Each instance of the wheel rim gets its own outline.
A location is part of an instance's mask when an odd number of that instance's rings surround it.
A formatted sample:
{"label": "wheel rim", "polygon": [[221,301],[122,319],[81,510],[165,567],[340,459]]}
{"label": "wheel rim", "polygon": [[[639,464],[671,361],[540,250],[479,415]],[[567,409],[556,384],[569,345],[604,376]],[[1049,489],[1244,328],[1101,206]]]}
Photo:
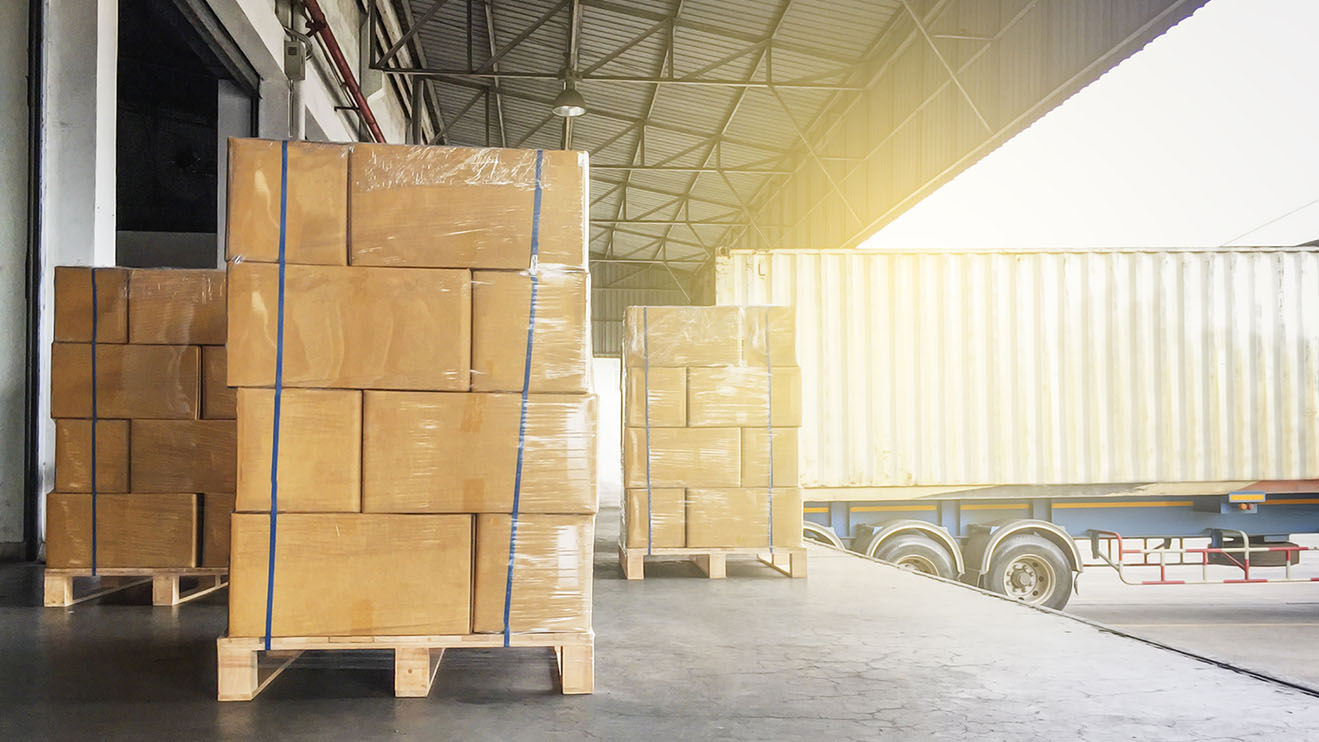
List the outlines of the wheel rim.
{"label": "wheel rim", "polygon": [[1027,554],[1016,558],[1007,565],[1002,575],[1003,594],[1014,599],[1033,604],[1044,604],[1050,597],[1057,583],[1056,575],[1052,566],[1047,560],[1035,555]]}
{"label": "wheel rim", "polygon": [[901,556],[895,563],[898,567],[912,571],[932,575],[938,575],[938,570],[934,562],[925,556],[913,554]]}

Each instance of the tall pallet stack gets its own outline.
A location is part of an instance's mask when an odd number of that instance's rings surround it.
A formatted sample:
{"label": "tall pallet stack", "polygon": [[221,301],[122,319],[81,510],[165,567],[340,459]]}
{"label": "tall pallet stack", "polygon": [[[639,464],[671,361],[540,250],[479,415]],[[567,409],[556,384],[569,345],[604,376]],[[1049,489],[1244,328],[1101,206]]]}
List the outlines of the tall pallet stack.
{"label": "tall pallet stack", "polygon": [[[74,595],[74,577],[102,577],[99,594],[140,581],[153,582],[153,603],[171,605],[219,588],[228,565],[229,523],[235,492],[235,396],[225,384],[225,273],[217,270],[140,269],[56,267],[54,341],[51,350],[51,415],[55,422],[55,490],[47,497],[47,561],[45,605],[64,606],[93,596]],[[179,587],[181,578],[197,578],[198,588],[184,594]]]}
{"label": "tall pallet stack", "polygon": [[564,693],[591,692],[593,663],[591,611],[593,527],[596,508],[596,401],[590,390],[585,154],[570,152],[232,140],[229,155],[229,382],[238,388],[238,470],[228,637],[219,641],[219,699],[250,700],[273,675],[261,672],[262,651],[313,649],[393,649],[397,696],[426,696],[445,647],[545,646],[556,649]]}
{"label": "tall pallet stack", "polygon": [[796,364],[793,313],[789,307],[628,307],[625,317],[624,360],[624,503],[621,509],[620,562],[627,579],[642,579],[646,556],[684,557],[693,560],[710,578],[724,577],[727,555],[749,554],[794,577],[805,577],[806,568],[802,537],[802,497],[797,478],[797,430],[801,424],[801,376]]}

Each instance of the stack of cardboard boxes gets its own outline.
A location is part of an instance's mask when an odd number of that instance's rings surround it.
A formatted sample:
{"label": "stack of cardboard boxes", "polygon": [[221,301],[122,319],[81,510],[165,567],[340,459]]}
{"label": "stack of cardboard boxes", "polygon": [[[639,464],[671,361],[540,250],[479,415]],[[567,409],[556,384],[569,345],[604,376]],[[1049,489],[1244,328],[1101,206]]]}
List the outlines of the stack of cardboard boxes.
{"label": "stack of cardboard boxes", "polygon": [[234,517],[229,636],[274,637],[443,636],[475,633],[590,632],[593,516],[596,510],[596,401],[591,392],[584,153],[375,145],[287,144],[287,165],[279,142],[233,139],[230,150],[229,229],[229,383],[238,388],[237,513]]}
{"label": "stack of cardboard boxes", "polygon": [[[54,569],[141,569],[227,566],[229,553],[229,515],[235,503],[235,396],[225,384],[225,277],[223,271],[60,267],[55,269],[55,340],[51,350],[51,415],[55,422],[55,489],[47,499],[47,567]],[[93,499],[95,503],[95,552],[93,556]],[[94,425],[96,456],[92,457]]]}
{"label": "stack of cardboard boxes", "polygon": [[797,434],[801,421],[801,376],[796,365],[792,309],[784,307],[628,307],[625,318],[624,427],[624,471],[625,497],[620,534],[623,549],[729,549],[763,547],[801,547],[802,503],[797,477]]}

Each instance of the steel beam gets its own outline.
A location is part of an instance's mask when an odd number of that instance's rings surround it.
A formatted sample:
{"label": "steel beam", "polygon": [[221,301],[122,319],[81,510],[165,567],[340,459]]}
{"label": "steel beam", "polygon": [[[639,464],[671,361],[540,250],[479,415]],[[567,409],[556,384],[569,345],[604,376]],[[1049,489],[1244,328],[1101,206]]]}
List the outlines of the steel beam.
{"label": "steel beam", "polygon": [[790,175],[794,171],[782,169],[745,168],[735,167],[708,167],[653,165],[620,165],[616,164],[604,165],[591,164],[591,171],[639,171],[662,172],[691,173],[728,174],[777,175]]}
{"label": "steel beam", "polygon": [[[701,79],[686,77],[656,77],[613,75],[586,75],[578,78],[579,82],[596,83],[612,83],[650,85],[698,86],[729,88],[766,88],[775,87],[788,90],[861,91],[865,88],[822,82],[807,82],[731,79]],[[428,77],[449,81],[462,80],[530,80],[553,81],[562,80],[558,72],[467,72],[461,69],[403,68],[385,66],[376,68],[387,74]]]}

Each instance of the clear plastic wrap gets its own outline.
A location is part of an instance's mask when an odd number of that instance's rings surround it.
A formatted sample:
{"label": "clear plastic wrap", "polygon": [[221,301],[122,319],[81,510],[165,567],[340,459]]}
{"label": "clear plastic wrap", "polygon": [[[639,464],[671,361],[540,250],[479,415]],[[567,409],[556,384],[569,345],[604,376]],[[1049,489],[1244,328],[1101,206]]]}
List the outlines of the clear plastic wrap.
{"label": "clear plastic wrap", "polygon": [[[530,268],[535,193],[537,180],[537,150],[517,149],[355,144],[350,157],[351,263],[356,265],[483,268],[521,270]],[[587,156],[585,152],[544,150],[541,157],[538,264],[583,269],[587,266]]]}
{"label": "clear plastic wrap", "polygon": [[[92,420],[78,419],[55,420],[55,491],[71,493],[86,493],[92,490],[91,471]],[[97,419],[96,424],[96,445],[97,491],[109,493],[127,493],[129,489],[129,421]]]}
{"label": "clear plastic wrap", "polygon": [[[283,385],[291,387],[465,391],[470,379],[472,308],[469,271],[457,269],[413,269],[291,265],[286,267],[284,301]],[[261,387],[274,385],[279,271],[277,265],[241,261],[230,264],[228,384],[240,387]]]}
{"label": "clear plastic wrap", "polygon": [[223,270],[171,269],[132,269],[129,274],[129,313],[128,342],[137,344],[224,345],[226,335],[225,274]]}
{"label": "clear plastic wrap", "polygon": [[[589,392],[591,388],[591,334],[589,308],[589,276],[583,272],[541,269],[537,275],[535,327],[533,331],[530,385],[530,392],[561,393]],[[474,391],[521,392],[526,356],[532,280],[529,272],[473,271],[472,276],[472,315],[471,384]]]}
{"label": "clear plastic wrap", "polygon": [[236,426],[234,421],[220,420],[132,420],[130,426],[130,488],[133,492],[156,493],[185,492],[232,492],[235,488],[235,474]]}
{"label": "clear plastic wrap", "polygon": [[[198,346],[98,344],[96,370],[97,407],[96,418],[113,418],[197,419],[200,411],[200,352]],[[51,418],[92,418],[92,345],[85,343],[57,343],[51,345]]]}
{"label": "clear plastic wrap", "polygon": [[802,514],[797,472],[797,429],[801,424],[801,375],[793,364],[795,343],[791,309],[780,307],[629,307],[626,314],[624,344],[624,502],[621,511],[620,544],[625,548],[725,548],[770,546],[770,486],[773,494],[774,546],[800,547]]}
{"label": "clear plastic wrap", "polygon": [[[196,494],[133,494],[98,494],[96,505],[96,566],[103,568],[179,568],[196,566],[197,550],[198,499]],[[92,496],[88,494],[59,492],[47,495],[47,567],[63,569],[79,569],[92,567]]]}
{"label": "clear plastic wrap", "polygon": [[773,366],[796,366],[795,322],[792,308],[780,306],[632,306],[625,310],[623,353],[626,366],[641,367],[649,359],[650,366],[738,366],[765,367],[768,347]]}
{"label": "clear plastic wrap", "polygon": [[[285,220],[285,260],[291,264],[347,265],[348,260],[347,238],[348,220],[348,157],[352,145],[288,142],[287,194]],[[253,262],[277,262],[279,256],[281,195],[282,141],[254,139],[230,139],[228,155],[227,228],[227,255],[230,260],[241,258]]]}
{"label": "clear plastic wrap", "polygon": [[[352,390],[284,389],[281,396],[280,447],[278,502],[280,512],[327,512],[356,513],[361,511],[362,391]],[[242,388],[238,390],[237,511],[266,512],[270,510],[270,471],[272,455],[274,390]]]}
{"label": "clear plastic wrap", "polygon": [[[522,402],[519,393],[366,392],[364,404],[362,511],[367,512],[512,513]],[[596,512],[596,401],[593,395],[532,394],[527,397],[519,501],[519,513],[587,514]]]}
{"label": "clear plastic wrap", "polygon": [[227,385],[227,354],[225,346],[203,346],[201,350],[202,358],[202,378],[201,383],[202,405],[201,415],[203,419],[232,420],[236,418],[236,389]]}
{"label": "clear plastic wrap", "polygon": [[[54,269],[54,341],[60,342],[88,343],[92,341],[93,313],[92,268],[87,267],[61,266]],[[96,342],[101,343],[128,343],[128,270],[115,268],[96,268]]]}
{"label": "clear plastic wrap", "polygon": [[[593,516],[522,514],[518,519],[509,610],[509,630],[517,633],[590,631],[593,569]],[[511,517],[503,514],[476,515],[476,562],[473,613],[473,632],[494,633],[504,631],[504,609],[508,579],[508,563]]]}
{"label": "clear plastic wrap", "polygon": [[[452,635],[470,633],[473,529],[472,515],[318,514],[292,514],[278,516],[271,635],[276,636]],[[229,637],[264,637],[270,536],[268,514],[237,513],[233,516],[229,606]]]}

